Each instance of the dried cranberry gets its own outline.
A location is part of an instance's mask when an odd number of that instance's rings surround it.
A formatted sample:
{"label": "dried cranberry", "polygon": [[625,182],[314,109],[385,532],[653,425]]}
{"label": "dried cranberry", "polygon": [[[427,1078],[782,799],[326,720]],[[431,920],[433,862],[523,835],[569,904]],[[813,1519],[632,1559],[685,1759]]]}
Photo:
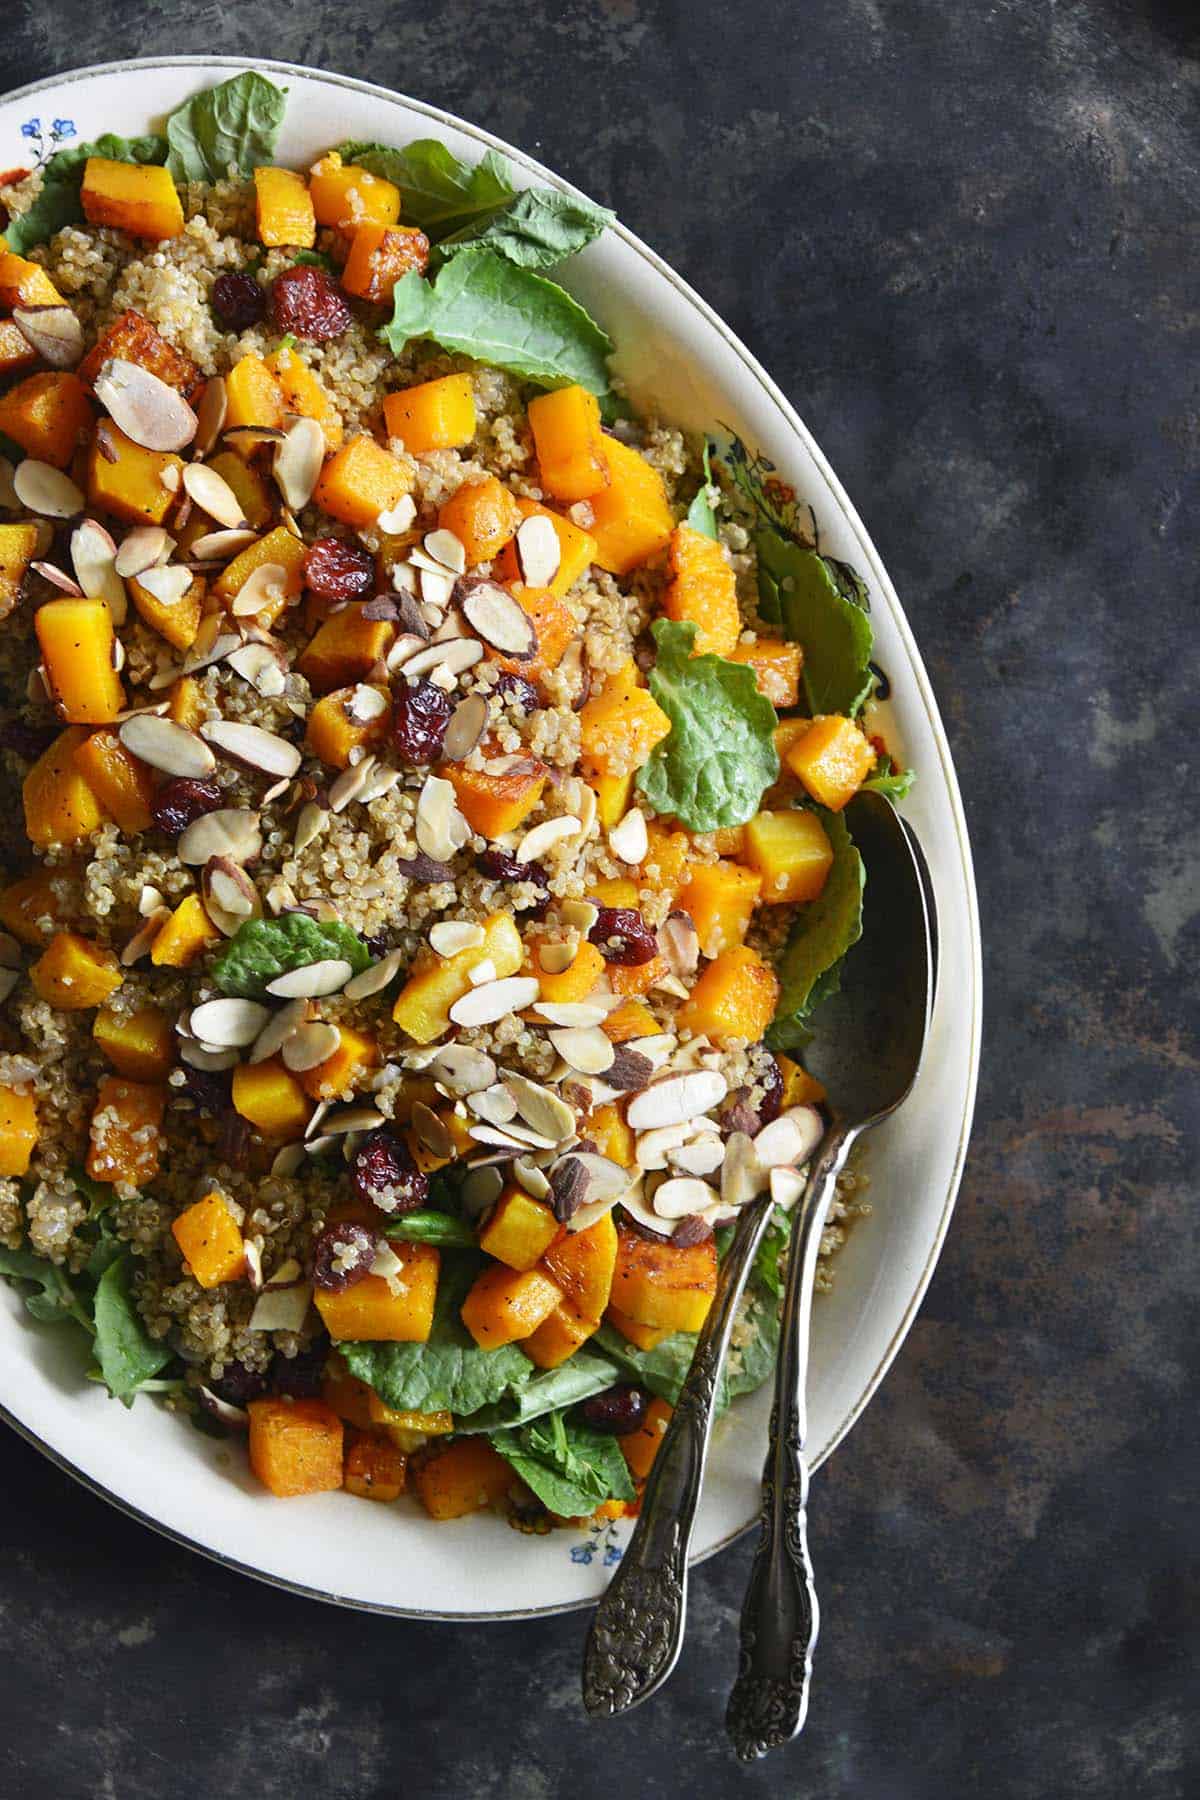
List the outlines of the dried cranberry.
{"label": "dried cranberry", "polygon": [[503,672],[496,684],[496,691],[505,701],[518,707],[526,714],[534,712],[540,708],[541,702],[536,688],[525,677],[509,672]]}
{"label": "dried cranberry", "polygon": [[369,1272],[376,1255],[377,1236],[364,1225],[351,1222],[329,1224],[318,1236],[313,1243],[312,1278],[315,1287],[330,1292],[340,1292],[364,1279]]}
{"label": "dried cranberry", "polygon": [[228,272],[216,278],[211,293],[211,304],[220,322],[230,331],[241,332],[259,323],[266,314],[266,297],[263,290],[254,278],[242,272]]}
{"label": "dried cranberry", "polygon": [[550,897],[549,877],[543,865],[535,861],[520,863],[512,856],[498,849],[490,849],[479,854],[476,859],[476,865],[480,872],[496,880],[511,882],[532,883],[537,887],[540,897],[533,907],[525,909],[527,916],[536,919],[542,917],[547,909]]}
{"label": "dried cranberry", "polygon": [[223,1375],[208,1384],[218,1397],[235,1406],[245,1406],[247,1402],[264,1394],[269,1383],[266,1372],[250,1370],[244,1363],[235,1361],[227,1365]]}
{"label": "dried cranberry", "polygon": [[400,681],[394,694],[392,727],[394,748],[400,757],[412,765],[425,765],[434,762],[440,754],[447,727],[454,708],[454,702],[446,692],[429,680],[419,680],[413,685]]}
{"label": "dried cranberry", "polygon": [[600,949],[606,961],[625,967],[639,966],[651,961],[659,953],[656,935],[636,909],[601,906],[595,923],[589,933],[589,940]]}
{"label": "dried cranberry", "polygon": [[154,824],[161,830],[176,837],[198,818],[222,806],[222,793],[217,784],[211,781],[185,777],[168,779],[157,791],[152,810]]}
{"label": "dried cranberry", "polygon": [[316,266],[298,265],[280,273],[272,283],[271,306],[274,322],[279,330],[315,342],[325,342],[340,335],[350,326],[353,314],[346,300],[326,271]]}
{"label": "dried cranberry", "polygon": [[[729,1096],[719,1115],[722,1130],[727,1135],[738,1130],[752,1137],[762,1128],[776,1118],[781,1110],[783,1091],[782,1073],[776,1059],[759,1046],[753,1062],[753,1085],[736,1088]],[[758,1091],[755,1102],[750,1104],[751,1091]]]}
{"label": "dried cranberry", "polygon": [[180,1063],[184,1078],[181,1088],[167,1090],[172,1094],[179,1094],[191,1100],[200,1111],[219,1117],[231,1107],[231,1077],[228,1072],[199,1070],[185,1063]]}
{"label": "dried cranberry", "polygon": [[370,934],[363,934],[363,941],[374,958],[382,958],[388,951],[390,947],[386,932],[382,931]]}
{"label": "dried cranberry", "polygon": [[784,1087],[782,1072],[776,1059],[765,1051],[762,1056],[753,1060],[754,1084],[763,1091],[757,1103],[757,1110],[761,1124],[765,1125],[775,1119],[781,1111]]}
{"label": "dried cranberry", "polygon": [[375,575],[373,558],[359,546],[334,536],[316,539],[307,551],[304,564],[304,584],[314,596],[332,603],[344,602],[363,596],[374,584]]}
{"label": "dried cranberry", "polygon": [[271,1366],[270,1385],[275,1393],[298,1399],[317,1398],[321,1394],[325,1368],[329,1355],[329,1343],[323,1335],[319,1340],[293,1357],[277,1354]]}
{"label": "dried cranberry", "polygon": [[618,1384],[595,1395],[582,1402],[579,1410],[586,1424],[596,1431],[615,1436],[629,1435],[643,1423],[648,1409],[649,1397],[645,1391],[630,1384]]}
{"label": "dried cranberry", "polygon": [[400,1214],[416,1210],[425,1204],[428,1192],[428,1179],[417,1167],[406,1144],[386,1127],[379,1127],[367,1135],[357,1148],[351,1166],[351,1178],[356,1197],[376,1206],[385,1213]]}

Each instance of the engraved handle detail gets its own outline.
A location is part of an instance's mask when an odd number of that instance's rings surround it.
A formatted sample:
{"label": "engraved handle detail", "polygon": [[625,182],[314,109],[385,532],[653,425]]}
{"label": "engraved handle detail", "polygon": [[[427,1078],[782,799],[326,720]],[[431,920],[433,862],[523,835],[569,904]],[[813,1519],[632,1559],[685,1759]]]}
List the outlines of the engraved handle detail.
{"label": "engraved handle detail", "polygon": [[835,1123],[823,1141],[794,1219],[768,1449],[763,1471],[761,1524],[742,1614],[738,1677],[730,1695],[726,1718],[727,1731],[739,1757],[750,1761],[791,1740],[803,1727],[807,1711],[813,1654],[819,1627],[819,1610],[807,1540],[806,1384],[813,1291],[821,1237],[838,1176],[857,1133]]}
{"label": "engraved handle detail", "polygon": [[649,1697],[669,1676],[683,1646],[689,1547],[711,1431],[715,1395],[736,1312],[750,1267],[771,1215],[772,1201],[765,1195],[742,1209],[731,1245],[722,1262],[713,1304],[700,1334],[692,1363],[647,1481],[641,1513],[628,1546],[597,1609],[584,1653],[583,1698],[589,1714],[615,1716]]}

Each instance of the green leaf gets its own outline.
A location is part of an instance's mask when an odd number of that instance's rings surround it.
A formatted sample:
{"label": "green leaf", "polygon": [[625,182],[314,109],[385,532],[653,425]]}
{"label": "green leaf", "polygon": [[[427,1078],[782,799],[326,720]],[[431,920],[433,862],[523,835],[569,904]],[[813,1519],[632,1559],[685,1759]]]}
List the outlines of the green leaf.
{"label": "green leaf", "polygon": [[464,246],[475,244],[494,250],[516,266],[532,269],[548,269],[583,249],[615,221],[616,214],[585,199],[565,194],[555,189],[533,188],[522,191],[503,209],[442,239],[434,256],[443,261],[460,252]]}
{"label": "green leaf", "polygon": [[154,135],[130,139],[106,133],[94,142],[81,144],[56,152],[43,167],[41,192],[28,211],[13,218],[4,233],[9,249],[22,256],[32,247],[47,241],[65,226],[81,222],[84,216],[80,196],[85,164],[90,155],[143,165],[162,164],[167,157],[167,142],[162,138]]}
{"label": "green leaf", "polygon": [[430,1243],[437,1246],[473,1249],[477,1247],[477,1235],[473,1228],[464,1221],[444,1212],[433,1210],[418,1210],[398,1218],[384,1227],[384,1236],[402,1241]]}
{"label": "green leaf", "polygon": [[164,1342],[152,1339],[146,1330],[133,1298],[131,1282],[132,1256],[126,1253],[110,1263],[101,1276],[95,1292],[95,1350],[100,1369],[111,1394],[128,1406],[139,1388],[171,1360],[172,1353]]}
{"label": "green leaf", "polygon": [[371,143],[350,141],[339,146],[341,158],[395,184],[401,191],[401,216],[406,224],[418,226],[434,243],[451,234],[477,229],[513,199],[515,192],[511,168],[504,158],[489,149],[474,167],[458,159],[437,139],[416,140],[402,150]]}
{"label": "green leaf", "polygon": [[694,1354],[697,1338],[695,1333],[678,1332],[666,1337],[651,1351],[642,1351],[631,1343],[611,1324],[603,1323],[591,1342],[613,1359],[626,1374],[636,1379],[639,1384],[672,1405],[676,1403]]}
{"label": "green leaf", "polygon": [[550,1511],[568,1518],[590,1514],[605,1499],[633,1500],[636,1490],[626,1461],[616,1438],[595,1432],[557,1413],[518,1430],[495,1432],[490,1441]]}
{"label": "green leaf", "polygon": [[873,631],[865,608],[849,595],[857,590],[857,578],[812,549],[782,536],[774,527],[760,526],[754,539],[758,557],[760,608],[765,620],[782,627],[787,637],[804,646],[803,681],[810,714],[840,713],[853,718],[868,697],[875,681],[869,664],[873,648]]}
{"label": "green leaf", "polygon": [[12,1249],[0,1244],[0,1275],[22,1284],[29,1284],[29,1291],[23,1291],[24,1304],[32,1316],[45,1323],[58,1323],[70,1318],[90,1333],[94,1328],[85,1302],[76,1293],[66,1273],[59,1267],[26,1247]]}
{"label": "green leaf", "polygon": [[711,440],[706,439],[703,451],[703,481],[688,510],[685,521],[691,528],[714,540],[718,537],[717,521],[711,498],[714,488],[710,459],[712,446]]}
{"label": "green leaf", "polygon": [[[323,252],[307,249],[300,249],[292,253],[292,266],[315,266],[330,272],[333,268],[332,260]],[[292,345],[296,340],[292,336]]]}
{"label": "green leaf", "polygon": [[526,1383],[493,1406],[481,1410],[462,1422],[461,1428],[470,1432],[485,1431],[527,1423],[533,1419],[576,1403],[613,1385],[620,1377],[620,1370],[608,1356],[593,1352],[593,1338],[586,1349],[580,1349],[556,1368],[535,1373]]}
{"label": "green leaf", "polygon": [[759,1282],[757,1268],[752,1274],[743,1302],[737,1335],[738,1342],[732,1345],[728,1354],[724,1374],[726,1396],[731,1401],[756,1389],[772,1376],[777,1356],[781,1324],[777,1298]]}
{"label": "green leaf", "polygon": [[571,296],[545,277],[515,266],[488,248],[471,246],[453,257],[431,283],[412,271],[395,284],[393,321],[380,332],[397,356],[412,339],[429,338],[448,350],[459,352],[544,386],[577,382],[599,397],[608,394],[607,358],[612,349],[611,341]]}
{"label": "green leaf", "polygon": [[838,988],[840,960],[861,935],[865,868],[841,814],[820,813],[835,856],[819,898],[799,909],[787,943],[775,967],[782,989],[774,1021],[765,1038],[770,1048],[788,1050],[802,1047],[809,1037],[808,1018],[818,1003]]}
{"label": "green leaf", "polygon": [[755,1282],[777,1301],[782,1297],[784,1282],[783,1273],[780,1266],[782,1257],[790,1242],[791,1226],[791,1215],[782,1208],[776,1206],[755,1257],[753,1273]]}
{"label": "green leaf", "polygon": [[248,175],[255,167],[272,162],[286,106],[285,92],[255,71],[247,71],[195,95],[169,116],[167,123],[167,166],[175,181],[215,182],[226,178],[231,164],[239,174]]}
{"label": "green leaf", "polygon": [[671,721],[670,735],[656,746],[636,780],[659,814],[674,814],[689,831],[702,832],[742,824],[756,814],[763,791],[779,776],[779,762],[773,736],[777,720],[773,707],[759,691],[752,669],[711,654],[691,656],[697,628],[693,623],[660,619],[652,626],[659,653],[648,680],[652,695]]}
{"label": "green leaf", "polygon": [[916,772],[912,768],[900,769],[889,755],[883,755],[872,776],[863,783],[864,790],[880,793],[893,802],[902,801],[911,791],[916,781]]}
{"label": "green leaf", "polygon": [[353,973],[359,973],[370,964],[370,954],[363,940],[352,929],[337,921],[319,921],[299,912],[272,919],[257,919],[244,922],[214,960],[213,975],[223,994],[248,998],[261,998],[269,982],[284,973],[324,959],[342,959],[350,963]]}

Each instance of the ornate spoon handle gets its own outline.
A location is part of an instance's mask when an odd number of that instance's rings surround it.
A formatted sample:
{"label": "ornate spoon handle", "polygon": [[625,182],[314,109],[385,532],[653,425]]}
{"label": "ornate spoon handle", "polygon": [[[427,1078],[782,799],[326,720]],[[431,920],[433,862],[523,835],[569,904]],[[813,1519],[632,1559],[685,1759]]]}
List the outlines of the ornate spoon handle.
{"label": "ornate spoon handle", "polygon": [[742,1613],[739,1670],[728,1704],[725,1725],[740,1758],[751,1761],[798,1735],[806,1718],[813,1653],[819,1629],[819,1611],[807,1541],[806,1383],[812,1299],[820,1241],[837,1178],[857,1134],[835,1122],[821,1144],[793,1224],[769,1444],[763,1472],[761,1525]]}
{"label": "ornate spoon handle", "polygon": [[595,1615],[584,1653],[583,1698],[589,1714],[614,1716],[645,1700],[668,1678],[678,1658],[684,1636],[689,1546],[711,1431],[715,1395],[742,1289],[773,1208],[768,1195],[743,1208],[730,1247],[722,1262],[715,1295],[673,1415],[648,1477],[641,1513],[629,1543]]}

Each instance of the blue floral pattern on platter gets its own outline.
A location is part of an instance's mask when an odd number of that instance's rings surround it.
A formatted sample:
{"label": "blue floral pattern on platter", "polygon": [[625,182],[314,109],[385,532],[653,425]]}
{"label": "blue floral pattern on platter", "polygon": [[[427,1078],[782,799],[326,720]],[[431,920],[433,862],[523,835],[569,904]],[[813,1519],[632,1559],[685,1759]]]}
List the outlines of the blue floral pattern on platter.
{"label": "blue floral pattern on platter", "polygon": [[570,1556],[573,1563],[589,1565],[599,1556],[603,1566],[611,1567],[620,1561],[623,1551],[620,1541],[617,1521],[610,1519],[602,1521],[594,1521],[588,1526],[586,1540],[571,1547]]}
{"label": "blue floral pattern on platter", "polygon": [[38,116],[24,122],[20,128],[22,137],[32,142],[36,148],[36,158],[33,168],[40,168],[64,144],[77,136],[77,130],[73,120],[65,118],[55,118],[46,125]]}

